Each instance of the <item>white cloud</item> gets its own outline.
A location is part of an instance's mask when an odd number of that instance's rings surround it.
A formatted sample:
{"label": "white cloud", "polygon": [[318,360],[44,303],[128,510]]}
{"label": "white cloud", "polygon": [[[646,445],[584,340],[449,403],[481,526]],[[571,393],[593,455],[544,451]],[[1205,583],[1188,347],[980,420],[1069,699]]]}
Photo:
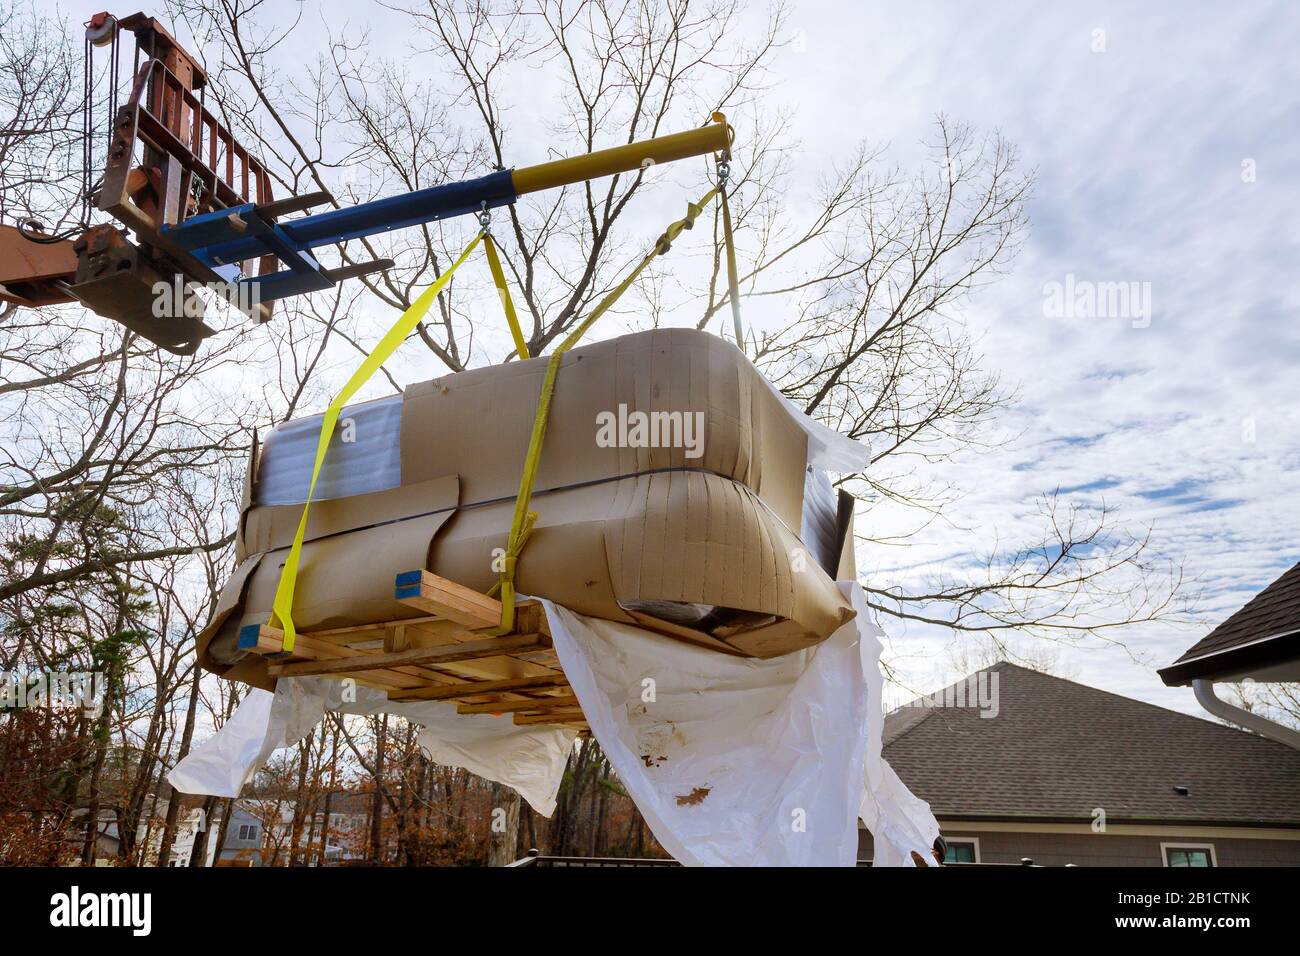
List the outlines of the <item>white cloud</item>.
{"label": "white cloud", "polygon": [[[1166,4],[1072,9],[1057,5],[851,4],[796,4],[792,27],[804,31],[805,53],[784,55],[776,95],[801,104],[796,118],[809,175],[862,136],[891,141],[903,160],[938,112],[1004,133],[1040,173],[1031,211],[1033,234],[1008,279],[974,299],[966,317],[982,338],[988,366],[1021,383],[1022,401],[1004,424],[1024,435],[1008,450],[964,457],[936,475],[969,491],[956,510],[962,529],[931,525],[920,547],[862,555],[880,583],[907,583],[921,571],[986,549],[996,531],[1006,537],[1023,528],[1034,496],[1055,488],[1084,488],[1074,496],[1119,508],[1126,520],[1153,524],[1158,548],[1182,559],[1203,588],[1205,625],[1191,630],[1152,626],[1125,639],[1144,665],[1118,649],[1066,650],[1062,662],[1084,682],[1195,713],[1190,691],[1165,689],[1155,673],[1299,558],[1300,436],[1295,366],[1300,358],[1295,217],[1300,201],[1300,76],[1293,55],[1299,19],[1294,8]],[[1092,281],[1150,282],[1153,310],[1150,328],[1121,319],[1046,319],[1042,287],[1069,274]],[[933,686],[946,676],[941,632],[897,623],[890,626],[899,674],[915,686]],[[1105,29],[1106,53],[1092,53],[1093,29]],[[1253,159],[1257,181],[1242,182],[1242,163]],[[892,516],[879,509],[871,517],[887,527]]]}

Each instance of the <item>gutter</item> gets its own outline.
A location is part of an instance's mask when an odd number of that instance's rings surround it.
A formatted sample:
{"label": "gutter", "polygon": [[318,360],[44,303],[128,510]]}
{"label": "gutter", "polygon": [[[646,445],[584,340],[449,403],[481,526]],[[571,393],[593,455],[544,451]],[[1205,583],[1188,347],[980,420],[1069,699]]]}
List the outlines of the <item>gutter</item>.
{"label": "gutter", "polygon": [[1192,682],[1196,699],[1207,712],[1231,723],[1298,750],[1300,750],[1300,731],[1284,726],[1256,713],[1251,712],[1228,703],[1215,695],[1213,681],[1199,677]]}
{"label": "gutter", "polygon": [[1167,686],[1185,686],[1200,677],[1207,676],[1213,678],[1223,674],[1256,670],[1296,659],[1296,643],[1300,643],[1300,629],[1292,629],[1272,634],[1226,648],[1207,652],[1191,658],[1181,659],[1157,672]]}
{"label": "gutter", "polygon": [[[1300,830],[1300,820],[1272,820],[1264,818],[1240,818],[1228,819],[1208,817],[1135,816],[1117,817],[1107,816],[1107,826],[1142,827],[1177,827]],[[941,826],[953,824],[968,828],[989,824],[1026,825],[1060,825],[1090,827],[1093,822],[1092,816],[1075,816],[1060,814],[1041,814],[1030,812],[962,813],[947,813],[940,811],[934,813]]]}

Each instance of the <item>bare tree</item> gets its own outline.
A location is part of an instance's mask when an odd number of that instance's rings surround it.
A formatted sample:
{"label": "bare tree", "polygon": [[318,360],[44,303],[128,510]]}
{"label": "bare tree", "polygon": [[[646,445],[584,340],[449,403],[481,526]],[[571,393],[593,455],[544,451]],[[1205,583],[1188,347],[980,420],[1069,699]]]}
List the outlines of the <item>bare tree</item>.
{"label": "bare tree", "polygon": [[0,1],[0,19],[7,27],[0,35],[0,221],[37,221],[50,236],[83,223],[85,130],[82,126],[81,66],[66,20],[15,0]]}
{"label": "bare tree", "polygon": [[1262,714],[1269,719],[1293,728],[1300,728],[1300,684],[1277,682],[1268,683],[1250,682],[1229,685],[1237,705],[1245,710]]}
{"label": "bare tree", "polygon": [[[807,413],[870,446],[870,467],[838,481],[858,497],[862,552],[923,541],[933,523],[963,524],[961,488],[934,483],[934,466],[1000,442],[1000,414],[1017,396],[980,353],[961,316],[969,297],[1010,268],[1028,227],[1024,206],[1034,180],[1009,142],[940,116],[918,169],[901,170],[880,143],[862,142],[809,186],[785,117],[764,104],[788,18],[780,3],[755,22],[737,0],[410,0],[386,10],[407,22],[406,49],[359,29],[331,37],[317,55],[302,55],[302,24],[260,0],[175,0],[177,34],[191,37],[211,76],[207,99],[246,142],[258,144],[282,194],[327,188],[338,206],[697,126],[724,109],[741,132],[727,183],[746,305],[781,304],[783,321],[757,325],[743,345],[764,373]],[[112,693],[99,720],[0,716],[0,766],[22,768],[24,793],[40,793],[54,820],[88,815],[82,857],[95,856],[95,821],[105,812],[117,819],[123,859],[141,859],[136,834],[166,790],[163,777],[197,734],[221,723],[236,702],[231,688],[196,673],[191,648],[230,566],[236,503],[252,429],[320,408],[387,321],[441,273],[476,226],[462,219],[349,243],[336,254],[345,263],[392,257],[395,269],[281,305],[274,323],[255,328],[234,323],[193,357],[164,356],[77,306],[0,311],[0,656],[4,668],[79,668],[107,673]],[[959,639],[1012,649],[1023,632],[1061,643],[1095,638],[1120,643],[1129,628],[1180,612],[1181,571],[1153,548],[1151,535],[1053,494],[1040,503],[1039,531],[1023,542],[987,542],[921,587],[900,588],[863,580],[870,604],[884,615],[944,627]],[[706,160],[634,172],[529,198],[496,212],[494,224],[533,355],[546,351],[614,287],[662,224],[661,207],[696,198],[718,179],[715,165]],[[363,790],[371,799],[368,856],[409,862],[487,858],[492,789],[463,772],[430,766],[408,725],[334,720],[328,763],[323,740],[299,752],[276,800],[293,802],[285,859],[297,862],[315,838],[317,798],[324,794],[323,847],[337,788]],[[88,180],[79,157],[94,153],[96,132],[81,124],[79,45],[48,15],[0,0],[0,213],[44,221],[51,236],[85,221]],[[597,335],[674,323],[727,334],[728,296],[716,206],[661,266],[649,269]],[[596,743],[577,746],[555,820],[546,825],[525,811],[516,827],[564,852],[654,849]],[[449,372],[512,358],[485,271],[463,270],[412,337]],[[910,508],[916,526],[899,538],[873,535],[872,510],[886,503]],[[207,824],[192,860],[229,825],[229,804],[209,799],[202,806]],[[59,735],[72,757],[29,760],[31,739]],[[373,389],[400,391],[401,373],[388,367]],[[165,848],[176,838],[177,800],[162,823]],[[541,88],[547,114],[534,118]]]}

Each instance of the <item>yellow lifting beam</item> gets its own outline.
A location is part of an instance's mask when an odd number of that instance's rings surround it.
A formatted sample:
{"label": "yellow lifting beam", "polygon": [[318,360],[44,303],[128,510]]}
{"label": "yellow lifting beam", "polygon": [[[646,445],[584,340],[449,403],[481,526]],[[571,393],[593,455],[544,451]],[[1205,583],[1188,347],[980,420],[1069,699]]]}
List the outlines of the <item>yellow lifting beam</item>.
{"label": "yellow lifting beam", "polygon": [[711,123],[699,128],[528,167],[513,170],[512,177],[515,192],[520,195],[563,186],[682,159],[713,153],[725,153],[731,145],[732,132],[723,115],[718,112]]}

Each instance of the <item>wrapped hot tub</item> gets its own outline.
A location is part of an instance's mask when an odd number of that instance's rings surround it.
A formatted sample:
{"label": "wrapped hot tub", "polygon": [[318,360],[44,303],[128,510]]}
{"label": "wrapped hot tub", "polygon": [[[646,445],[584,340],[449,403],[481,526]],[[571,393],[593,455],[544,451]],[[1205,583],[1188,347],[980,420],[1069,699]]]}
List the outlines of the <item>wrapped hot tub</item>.
{"label": "wrapped hot tub", "polygon": [[[531,507],[540,516],[517,565],[516,589],[592,617],[636,625],[729,654],[768,658],[816,645],[855,615],[834,581],[852,577],[851,498],[834,491],[825,473],[863,468],[865,449],[794,411],[735,346],[706,333],[672,328],[634,334],[574,349],[561,362]],[[369,624],[418,613],[393,605],[395,575],[420,568],[484,592],[496,582],[546,363],[545,358],[467,371],[411,386],[402,394],[344,410],[312,503],[294,605],[294,621],[301,632]],[[302,511],[320,416],[284,424],[252,453],[239,527],[237,565],[199,642],[204,667],[258,686],[273,687],[264,658],[239,651],[236,636],[241,626],[267,622],[280,572]]]}

